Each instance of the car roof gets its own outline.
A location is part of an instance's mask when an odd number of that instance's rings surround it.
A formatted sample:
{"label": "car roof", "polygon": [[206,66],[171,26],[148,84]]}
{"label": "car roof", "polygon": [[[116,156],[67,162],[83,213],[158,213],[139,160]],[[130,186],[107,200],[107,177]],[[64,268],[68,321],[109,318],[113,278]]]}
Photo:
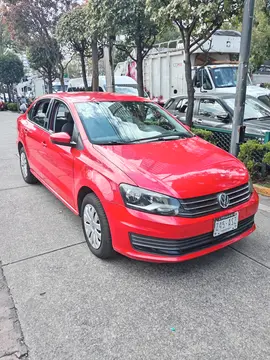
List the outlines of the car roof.
{"label": "car roof", "polygon": [[[214,98],[212,99],[219,98],[225,99],[228,98],[235,98],[235,94],[233,93],[214,93],[216,94],[210,93],[195,93],[194,95],[195,99],[204,98]],[[169,99],[175,99],[186,98],[189,96],[187,95],[179,95],[177,96],[172,97]],[[251,97],[249,96],[247,95],[247,97]]]}
{"label": "car roof", "polygon": [[53,94],[49,94],[41,97],[40,99],[44,98],[45,99],[47,98],[58,99],[69,102],[70,103],[91,102],[95,102],[118,101],[132,101],[143,102],[150,101],[149,99],[132,95],[112,93],[102,92],[63,92],[61,93]]}

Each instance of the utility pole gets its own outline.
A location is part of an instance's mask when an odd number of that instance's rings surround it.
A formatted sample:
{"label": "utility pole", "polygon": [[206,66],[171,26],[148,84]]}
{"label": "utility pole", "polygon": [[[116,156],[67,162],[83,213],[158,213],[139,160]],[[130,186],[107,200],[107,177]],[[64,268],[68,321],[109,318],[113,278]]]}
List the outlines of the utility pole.
{"label": "utility pole", "polygon": [[248,71],[250,52],[252,32],[253,21],[255,0],[245,0],[244,9],[242,31],[240,51],[239,67],[238,71],[236,92],[233,122],[230,151],[233,155],[238,156],[240,144],[244,141],[245,133],[245,128],[243,125],[244,113],[245,109],[246,91]]}

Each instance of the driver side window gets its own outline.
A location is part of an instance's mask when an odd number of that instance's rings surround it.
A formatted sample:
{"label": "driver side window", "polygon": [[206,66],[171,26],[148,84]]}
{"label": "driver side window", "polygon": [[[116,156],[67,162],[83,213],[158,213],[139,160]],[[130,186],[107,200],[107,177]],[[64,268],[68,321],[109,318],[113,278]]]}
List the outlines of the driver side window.
{"label": "driver side window", "polygon": [[62,132],[66,132],[67,133],[72,137],[74,128],[74,121],[70,111],[66,104],[60,101],[55,101],[53,109],[53,117],[52,115],[53,120],[52,124],[50,126],[51,130],[56,133]]}
{"label": "driver side window", "polygon": [[223,117],[226,117],[228,114],[224,108],[222,107],[220,103],[213,99],[203,99],[200,101],[199,108],[199,115],[207,117],[214,119],[220,120],[222,116]]}
{"label": "driver side window", "polygon": [[44,99],[46,100],[42,100],[36,103],[32,110],[31,108],[29,119],[38,125],[47,130],[48,128],[48,117],[50,101],[52,100],[48,99]]}

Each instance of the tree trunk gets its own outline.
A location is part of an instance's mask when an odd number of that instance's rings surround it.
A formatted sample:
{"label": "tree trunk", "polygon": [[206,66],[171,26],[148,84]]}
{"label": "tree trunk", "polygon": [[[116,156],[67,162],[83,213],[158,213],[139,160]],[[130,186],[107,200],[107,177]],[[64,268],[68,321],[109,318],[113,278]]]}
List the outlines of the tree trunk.
{"label": "tree trunk", "polygon": [[52,75],[52,71],[50,70],[48,70],[48,75],[47,73],[48,77],[48,93],[51,94],[53,93],[53,84]]}
{"label": "tree trunk", "polygon": [[11,93],[12,101],[14,104],[15,100],[14,93],[13,85],[11,85]]}
{"label": "tree trunk", "polygon": [[109,61],[111,70],[112,84],[112,92],[115,92],[115,83],[114,66],[114,59],[113,55],[114,41],[114,36],[111,36],[109,40]]}
{"label": "tree trunk", "polygon": [[185,47],[185,75],[187,86],[188,102],[188,106],[186,116],[186,124],[191,127],[193,122],[194,99],[194,89],[192,80],[192,76],[191,57],[189,46],[189,45]]}
{"label": "tree trunk", "polygon": [[99,90],[99,71],[98,60],[99,62],[98,53],[98,45],[96,37],[95,39],[94,37],[91,44],[92,50],[92,91],[98,92]]}
{"label": "tree trunk", "polygon": [[62,91],[64,92],[66,91],[65,86],[64,73],[65,72],[61,70],[60,73],[60,82]]}
{"label": "tree trunk", "polygon": [[8,93],[9,102],[11,102],[11,98],[10,85],[7,85],[7,89]]}
{"label": "tree trunk", "polygon": [[137,41],[136,43],[137,55],[137,76],[138,88],[138,92],[139,96],[144,97],[144,92],[143,73],[143,59],[141,45],[141,41]]}
{"label": "tree trunk", "polygon": [[87,77],[86,69],[85,58],[84,53],[80,53],[81,65],[83,81],[85,90],[86,91],[88,90],[88,86]]}

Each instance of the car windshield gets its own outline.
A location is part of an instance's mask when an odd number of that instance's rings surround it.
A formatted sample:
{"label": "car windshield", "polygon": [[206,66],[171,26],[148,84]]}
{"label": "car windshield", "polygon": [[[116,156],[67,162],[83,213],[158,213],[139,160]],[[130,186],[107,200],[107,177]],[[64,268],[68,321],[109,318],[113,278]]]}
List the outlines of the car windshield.
{"label": "car windshield", "polygon": [[119,144],[144,141],[158,141],[189,137],[194,136],[188,131],[178,122],[158,106],[149,102],[133,102],[129,101],[121,102],[95,102],[77,103],[76,108],[88,136],[91,142],[97,144]]}
{"label": "car windshield", "polygon": [[[219,67],[215,68],[209,68],[212,78],[216,88],[236,87],[237,79],[238,68],[236,67]],[[252,84],[251,83],[249,77],[248,78],[248,85]]]}
{"label": "car windshield", "polygon": [[121,94],[128,94],[138,96],[138,89],[134,87],[124,86],[116,85],[115,88],[115,92]]}
{"label": "car windshield", "polygon": [[[261,104],[256,100],[251,98],[247,98],[246,100],[245,107],[244,120],[268,118],[270,117],[270,108],[269,110]],[[223,99],[232,110],[233,112],[235,100],[234,98],[226,98],[228,99]]]}

